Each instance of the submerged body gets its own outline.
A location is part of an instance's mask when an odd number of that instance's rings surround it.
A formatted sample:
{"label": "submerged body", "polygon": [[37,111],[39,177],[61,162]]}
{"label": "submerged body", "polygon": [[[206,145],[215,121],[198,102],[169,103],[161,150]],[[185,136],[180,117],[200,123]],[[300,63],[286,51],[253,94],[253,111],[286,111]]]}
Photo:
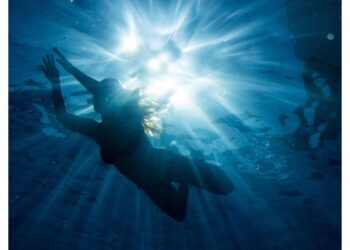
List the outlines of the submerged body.
{"label": "submerged body", "polygon": [[[55,50],[59,57],[59,61],[65,69],[78,79],[94,96],[94,109],[101,114],[101,122],[76,116],[67,112],[62,93],[59,78],[59,73],[55,66],[53,57],[47,57],[44,61],[43,71],[52,84],[54,106],[57,118],[63,125],[70,129],[93,139],[100,147],[101,159],[108,164],[112,164],[125,176],[146,192],[152,201],[165,212],[175,219],[181,221],[185,219],[188,196],[188,185],[199,187],[218,194],[227,194],[233,191],[233,184],[224,172],[217,166],[208,164],[200,160],[192,160],[164,149],[156,149],[152,147],[144,131],[142,122],[145,112],[139,104],[139,96],[137,91],[127,91],[121,87],[116,79],[106,79],[100,82],[88,77],[70,64],[59,51]],[[172,182],[177,182],[180,186],[176,189]]]}

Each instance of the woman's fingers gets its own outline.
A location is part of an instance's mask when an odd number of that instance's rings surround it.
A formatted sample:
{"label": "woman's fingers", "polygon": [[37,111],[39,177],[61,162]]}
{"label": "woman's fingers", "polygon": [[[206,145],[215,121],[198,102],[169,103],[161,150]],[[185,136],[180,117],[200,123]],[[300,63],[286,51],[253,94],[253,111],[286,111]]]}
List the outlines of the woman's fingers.
{"label": "woman's fingers", "polygon": [[39,68],[39,70],[43,71],[46,75],[46,70],[43,65],[41,65],[37,68]]}
{"label": "woman's fingers", "polygon": [[47,60],[50,68],[54,67],[53,66],[50,55],[45,56],[47,57]]}
{"label": "woman's fingers", "polygon": [[50,59],[48,55],[46,55],[45,60],[46,64],[46,68],[48,69],[52,68],[51,67]]}
{"label": "woman's fingers", "polygon": [[59,72],[56,67],[55,64],[55,59],[53,55],[54,54],[50,54],[43,57],[43,61],[42,65],[38,66],[40,67],[39,69],[44,72],[45,76],[52,82],[56,82],[59,78]]}
{"label": "woman's fingers", "polygon": [[48,55],[44,57],[43,60],[43,64],[46,70],[47,71],[52,69],[55,68],[55,64],[53,55]]}
{"label": "woman's fingers", "polygon": [[43,70],[46,75],[50,73],[48,72],[51,72],[55,67],[54,63],[54,59],[52,55],[48,55],[43,58],[43,65],[41,65],[41,70]]}
{"label": "woman's fingers", "polygon": [[48,63],[46,57],[44,57],[43,60],[43,64],[46,69],[48,68]]}
{"label": "woman's fingers", "polygon": [[50,61],[52,66],[54,67],[55,65],[55,63],[53,55],[51,53],[50,57]]}
{"label": "woman's fingers", "polygon": [[47,69],[42,65],[40,65],[39,69],[43,72],[47,79],[48,78],[49,80],[49,75]]}

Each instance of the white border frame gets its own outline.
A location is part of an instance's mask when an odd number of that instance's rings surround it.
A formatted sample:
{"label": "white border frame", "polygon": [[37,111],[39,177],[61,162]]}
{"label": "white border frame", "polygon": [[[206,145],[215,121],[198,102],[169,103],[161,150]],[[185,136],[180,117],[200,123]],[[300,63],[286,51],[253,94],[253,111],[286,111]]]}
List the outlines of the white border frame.
{"label": "white border frame", "polygon": [[0,203],[1,201],[0,210],[0,249],[8,249],[8,220],[9,222],[8,213],[8,145],[8,95],[9,95],[8,88],[8,74],[9,70],[8,65],[8,41],[9,37],[8,28],[8,1],[6,0],[0,2],[0,30],[2,35],[2,39],[0,41],[0,66],[0,82],[1,86],[0,93],[0,112],[2,119],[1,118],[0,129],[1,133],[0,134],[0,158],[1,162],[0,189]]}
{"label": "white border frame", "polygon": [[[349,58],[350,54],[349,45],[350,40],[349,31],[350,17],[348,13],[350,5],[349,1],[343,1],[342,4],[342,16],[341,14],[342,22],[342,249],[350,249],[350,238],[346,237],[346,234],[349,233],[350,216],[349,215],[350,209],[349,194],[349,186],[350,174],[349,167],[350,159],[349,151],[350,143],[349,145],[350,134],[349,132],[350,120],[349,116],[344,113],[348,114],[348,109],[350,106],[350,90],[349,86],[350,76],[349,67],[348,69],[350,63]],[[345,27],[347,27],[347,31],[346,32]]]}

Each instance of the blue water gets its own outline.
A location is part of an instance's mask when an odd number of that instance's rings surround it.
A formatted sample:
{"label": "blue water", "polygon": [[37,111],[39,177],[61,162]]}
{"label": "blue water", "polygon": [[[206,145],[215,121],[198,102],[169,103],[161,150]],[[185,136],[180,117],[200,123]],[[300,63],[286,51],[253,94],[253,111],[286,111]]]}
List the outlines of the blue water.
{"label": "blue water", "polygon": [[[164,1],[12,0],[10,4],[9,65],[10,165],[9,169],[10,249],[309,249],[340,249],[341,229],[341,147],[341,105],[340,2],[332,0],[287,1],[277,0],[237,1]],[[98,80],[108,77],[118,78],[123,86],[130,89],[141,87],[149,91],[145,98],[166,99],[166,108],[156,115],[161,120],[162,132],[158,135],[149,137],[154,147],[168,149],[191,158],[200,158],[223,168],[235,184],[236,191],[226,196],[219,196],[191,187],[186,221],[179,223],[160,211],[137,186],[120,174],[115,167],[103,164],[99,157],[99,149],[92,141],[66,129],[55,118],[52,107],[50,85],[36,66],[40,64],[43,56],[52,52],[51,47],[58,47],[74,65]],[[59,67],[66,102],[71,112],[87,117],[99,118],[93,111],[91,97],[75,79]],[[164,91],[170,91],[170,95],[161,96]]]}

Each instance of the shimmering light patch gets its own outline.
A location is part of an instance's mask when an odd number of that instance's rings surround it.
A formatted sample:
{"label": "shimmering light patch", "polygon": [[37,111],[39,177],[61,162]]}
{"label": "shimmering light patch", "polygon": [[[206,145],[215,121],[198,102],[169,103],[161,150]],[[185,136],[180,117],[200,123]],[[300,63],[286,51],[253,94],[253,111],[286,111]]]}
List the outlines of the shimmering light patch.
{"label": "shimmering light patch", "polygon": [[184,106],[189,107],[191,100],[189,93],[188,93],[183,89],[179,89],[181,90],[178,90],[172,95],[170,99],[170,103],[174,105],[179,107],[183,107]]}
{"label": "shimmering light patch", "polygon": [[[208,126],[216,126],[210,123],[215,114],[206,113],[204,102],[209,100],[224,112],[243,112],[247,107],[248,92],[253,90],[262,93],[268,93],[280,91],[281,86],[279,82],[274,83],[272,79],[264,79],[265,75],[256,75],[260,71],[272,71],[271,68],[280,68],[280,55],[275,51],[276,42],[273,38],[263,34],[261,30],[281,17],[281,11],[273,12],[279,14],[267,16],[263,19],[240,19],[240,16],[251,15],[262,8],[266,8],[264,4],[245,5],[232,11],[208,11],[222,8],[221,4],[198,1],[187,2],[181,1],[167,5],[155,4],[151,1],[145,1],[143,5],[130,2],[111,4],[108,9],[117,10],[121,18],[115,25],[116,29],[114,55],[124,69],[118,76],[121,80],[123,85],[132,89],[138,88],[142,89],[142,104],[152,114],[144,119],[144,125],[160,128],[161,115],[167,112],[182,113],[193,118],[204,119]],[[287,29],[276,28],[280,37],[290,37]]]}
{"label": "shimmering light patch", "polygon": [[172,94],[178,87],[178,83],[174,80],[172,78],[168,78],[164,77],[165,78],[161,78],[160,81],[156,82],[152,84],[146,88],[146,95],[148,96],[152,96],[158,98],[164,97],[166,95]]}
{"label": "shimmering light patch", "polygon": [[153,58],[149,60],[147,64],[147,65],[149,69],[149,70],[154,71],[158,71],[160,70],[162,65],[161,66],[161,61],[155,58]]}
{"label": "shimmering light patch", "polygon": [[123,37],[122,38],[122,42],[121,50],[131,52],[137,51],[140,45],[137,36],[133,33],[127,35]]}
{"label": "shimmering light patch", "polygon": [[[249,112],[270,119],[268,115],[261,115],[264,111],[276,106],[292,110],[301,102],[303,85],[296,82],[292,84],[286,83],[288,77],[298,75],[302,66],[294,61],[293,48],[295,41],[290,35],[286,21],[285,9],[278,5],[266,5],[266,1],[259,1],[252,3],[239,3],[211,1],[144,1],[104,1],[99,10],[102,14],[103,36],[73,30],[73,35],[80,39],[79,49],[86,48],[83,53],[89,60],[74,59],[75,64],[98,79],[109,77],[118,78],[124,87],[131,90],[140,89],[142,99],[140,103],[150,114],[145,118],[144,125],[161,128],[161,121],[176,127],[183,127],[180,123],[188,123],[189,127],[204,126],[209,129],[225,134],[220,125],[211,122],[220,116]],[[227,141],[227,148],[235,147],[238,141]],[[265,122],[272,123],[276,120],[271,115],[271,120]],[[83,114],[91,110],[82,110]],[[189,130],[182,132],[188,134]],[[268,15],[262,13],[274,13]]]}

